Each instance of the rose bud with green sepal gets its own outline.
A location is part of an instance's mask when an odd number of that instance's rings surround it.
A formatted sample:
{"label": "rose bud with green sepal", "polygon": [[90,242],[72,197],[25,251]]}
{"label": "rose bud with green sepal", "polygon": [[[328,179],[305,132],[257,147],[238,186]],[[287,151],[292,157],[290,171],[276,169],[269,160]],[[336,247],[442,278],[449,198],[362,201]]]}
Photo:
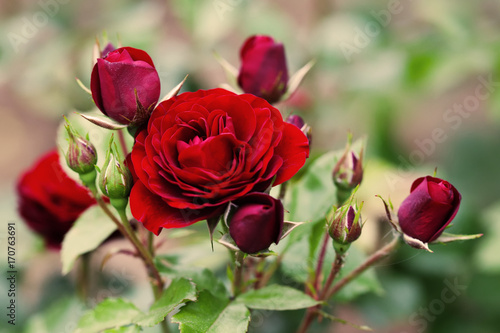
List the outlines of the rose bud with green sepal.
{"label": "rose bud with green sepal", "polygon": [[398,211],[399,224],[402,231],[406,236],[417,240],[425,244],[436,240],[455,217],[458,211],[461,200],[461,195],[454,186],[444,180],[429,176],[416,179],[411,186],[410,194],[402,203]]}
{"label": "rose bud with green sepal", "polygon": [[112,51],[98,60],[94,66],[91,77],[91,88],[92,96],[96,105],[103,113],[121,124],[127,125],[145,122],[154,107],[158,101],[160,96],[160,80],[152,60],[148,54],[144,51],[130,47],[123,47]]}
{"label": "rose bud with green sepal", "polygon": [[132,174],[120,158],[118,153],[116,144],[113,142],[113,138],[112,136],[110,143],[105,162],[102,168],[99,179],[99,185],[103,194],[109,197],[112,205],[115,206],[114,202],[119,202],[119,199],[125,199],[124,204],[125,206],[133,184]]}
{"label": "rose bud with green sepal", "polygon": [[343,204],[349,197],[354,189],[361,184],[363,177],[363,147],[360,148],[359,155],[351,148],[352,142],[352,135],[349,134],[345,151],[334,167],[332,174],[333,182],[337,189],[337,198],[338,204]]}
{"label": "rose bud with green sepal", "polygon": [[95,148],[89,140],[88,135],[85,139],[75,131],[71,126],[66,119],[67,123],[65,126],[68,134],[69,140],[69,147],[67,152],[65,156],[68,167],[79,174],[86,174],[91,172],[95,172],[95,166],[97,162],[97,153]]}
{"label": "rose bud with green sepal", "polygon": [[336,252],[340,254],[344,254],[350,246],[350,244],[360,237],[362,229],[361,211],[363,204],[362,202],[359,208],[355,204],[354,206],[349,203],[339,208],[333,213],[333,217],[329,223],[329,227],[328,231],[330,236],[333,240],[333,244]]}
{"label": "rose bud with green sepal", "polygon": [[285,55],[284,47],[282,43],[276,43],[272,37],[263,35],[258,35],[247,38],[240,51],[241,65],[238,76],[238,84],[245,93],[250,93],[254,95],[265,99],[271,104],[279,101],[285,93],[287,89],[288,78],[288,72]]}
{"label": "rose bud with green sepal", "polygon": [[278,244],[282,234],[284,221],[284,210],[281,201],[263,193],[254,192],[246,195],[234,202],[237,207],[229,222],[229,233],[232,238],[240,250],[246,253],[252,254],[265,250],[273,243]]}

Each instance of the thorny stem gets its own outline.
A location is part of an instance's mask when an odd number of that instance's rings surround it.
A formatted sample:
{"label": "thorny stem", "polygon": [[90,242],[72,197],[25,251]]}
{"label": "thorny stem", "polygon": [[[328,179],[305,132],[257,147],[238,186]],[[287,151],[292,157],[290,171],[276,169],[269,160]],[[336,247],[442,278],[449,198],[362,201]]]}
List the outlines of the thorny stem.
{"label": "thorny stem", "polygon": [[146,249],[137,237],[134,231],[131,226],[124,209],[118,211],[124,227],[129,237],[129,239],[133,244],[139,253],[145,264],[147,268],[148,274],[154,282],[152,282],[155,300],[159,299],[163,290],[164,284],[162,279],[153,261],[151,254]]}
{"label": "thorny stem", "polygon": [[152,258],[135,235],[126,216],[124,212],[120,214],[123,224],[116,218],[107,205],[99,195],[94,191],[94,196],[100,207],[104,212],[115,224],[120,233],[128,240],[129,240],[136,249],[138,253],[143,261],[147,269],[149,275],[152,279],[156,281],[154,285],[154,291],[155,299],[159,298],[164,285],[161,277],[153,262]]}
{"label": "thorny stem", "polygon": [[344,263],[344,261],[345,255],[343,254],[336,253],[336,255],[334,263],[332,264],[332,268],[325,284],[320,294],[319,299],[321,300],[325,300],[329,299],[326,296],[328,290],[332,284],[334,280],[340,271]]}
{"label": "thorny stem", "polygon": [[[326,301],[325,294],[326,296],[327,291],[333,282],[336,276],[340,270],[343,264],[344,260],[344,255],[339,255],[341,254],[336,253],[336,257],[329,275],[323,288],[320,292],[318,283],[317,289],[319,292],[317,296],[317,300],[322,301]],[[307,309],[306,313],[302,322],[302,323],[297,332],[305,333],[307,329],[312,322],[318,314],[318,309],[319,311],[322,305],[318,305]]]}
{"label": "thorny stem", "polygon": [[259,289],[264,287],[269,281],[273,275],[276,270],[277,270],[283,259],[283,253],[277,257],[277,258],[271,266],[267,269],[265,273],[258,281],[258,283],[255,289]]}
{"label": "thorny stem", "polygon": [[[337,292],[346,285],[376,263],[386,257],[400,245],[400,237],[395,237],[392,241],[374,253],[363,262],[362,264],[352,271],[330,288],[330,287],[341,268],[344,261],[344,256],[336,254],[336,258],[329,276],[324,286],[324,288],[317,299],[319,301],[326,301],[332,297]],[[312,322],[317,315],[320,305],[306,309],[306,313],[300,327],[297,331],[297,333],[305,333]]]}
{"label": "thorny stem", "polygon": [[399,246],[400,242],[400,237],[395,237],[392,241],[374,253],[368,258],[365,261],[365,262],[352,271],[339,281],[327,292],[325,300],[329,298],[351,281],[373,265],[390,254],[394,250]]}
{"label": "thorny stem", "polygon": [[315,273],[315,280],[313,285],[314,291],[316,294],[318,290],[319,291],[321,283],[322,269],[324,262],[327,247],[330,237],[328,233],[325,233],[325,235],[320,252],[318,260],[318,262]]}

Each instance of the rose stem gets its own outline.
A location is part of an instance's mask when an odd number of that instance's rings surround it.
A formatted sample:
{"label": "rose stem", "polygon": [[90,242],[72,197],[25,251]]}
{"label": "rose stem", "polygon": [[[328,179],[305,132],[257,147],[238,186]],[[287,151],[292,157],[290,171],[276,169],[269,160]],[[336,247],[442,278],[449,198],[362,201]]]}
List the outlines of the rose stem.
{"label": "rose stem", "polygon": [[348,274],[334,285],[326,294],[324,299],[328,299],[342,288],[347,284],[366,270],[374,264],[387,256],[400,245],[400,237],[395,237],[392,241],[374,253],[368,258],[359,266]]}
{"label": "rose stem", "polygon": [[156,301],[160,297],[164,286],[163,281],[158,271],[148,250],[146,250],[141,242],[140,242],[132,228],[128,219],[126,215],[125,208],[117,211],[127,232],[130,236],[129,239],[134,245],[139,252],[145,263],[147,268],[148,274],[154,281],[156,278],[156,283],[152,283]]}
{"label": "rose stem", "polygon": [[244,252],[238,251],[235,256],[235,268],[233,282],[233,293],[235,297],[239,295],[242,291],[243,275],[244,255],[246,254],[242,253]]}
{"label": "rose stem", "polygon": [[316,269],[314,278],[313,291],[316,293],[320,288],[322,272],[322,268],[323,266],[327,247],[330,237],[327,231],[325,235],[320,252]]}
{"label": "rose stem", "polygon": [[283,260],[283,256],[284,254],[282,252],[266,271],[262,276],[258,282],[258,283],[255,288],[255,289],[259,289],[265,286],[269,281],[279,266],[282,260]]}
{"label": "rose stem", "polygon": [[281,184],[280,189],[279,195],[278,198],[279,200],[283,201],[285,197],[287,189],[288,185],[287,187],[288,182],[285,182]]}
{"label": "rose stem", "polygon": [[128,154],[128,148],[126,143],[125,138],[123,131],[123,129],[119,129],[118,132],[119,141],[125,158]]}
{"label": "rose stem", "polygon": [[[400,237],[395,237],[392,241],[374,253],[359,266],[339,281],[328,291],[329,284],[331,284],[340,270],[343,264],[343,256],[337,255],[330,274],[322,292],[318,300],[322,301],[326,301],[347,284],[366,270],[379,261],[389,255],[392,251],[396,249],[400,243]],[[298,333],[305,333],[312,322],[317,315],[317,310],[318,306],[307,308],[306,314],[297,332]]]}
{"label": "rose stem", "polygon": [[160,275],[153,262],[152,258],[147,251],[136,237],[124,212],[122,213],[119,212],[121,218],[123,222],[123,224],[118,220],[108,207],[107,205],[97,193],[93,194],[102,210],[105,212],[116,225],[121,234],[131,242],[144,262],[146,266],[149,275],[152,279],[156,280],[156,284],[153,284],[153,288],[155,299],[159,298],[164,285]]}
{"label": "rose stem", "polygon": [[78,287],[79,295],[82,300],[86,305],[89,292],[90,278],[90,265],[91,253],[86,253],[81,256],[81,264],[79,268],[77,279],[78,279]]}

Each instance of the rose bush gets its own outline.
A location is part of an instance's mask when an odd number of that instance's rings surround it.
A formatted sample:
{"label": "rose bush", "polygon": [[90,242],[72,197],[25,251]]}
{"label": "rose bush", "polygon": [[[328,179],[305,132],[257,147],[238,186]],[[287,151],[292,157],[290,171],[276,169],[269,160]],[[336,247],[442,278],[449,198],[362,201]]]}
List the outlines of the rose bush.
{"label": "rose bush", "polygon": [[18,201],[18,209],[21,216],[31,229],[43,237],[48,247],[56,249],[60,247],[65,234],[71,227],[76,219],[90,206],[96,203],[87,189],[83,187],[67,176],[60,165],[58,152],[54,150],[41,157],[32,168],[21,175],[17,183]]}
{"label": "rose bush", "polygon": [[137,134],[131,157],[132,167],[136,180],[131,193],[130,202],[132,213],[149,230],[157,234],[164,228],[183,227],[204,219],[218,217],[225,209],[228,203],[254,191],[263,191],[271,185],[278,185],[288,180],[302,167],[309,152],[307,137],[295,126],[284,122],[280,112],[263,99],[249,94],[238,95],[223,89],[214,89],[183,93],[159,104],[153,112],[146,128]]}
{"label": "rose bush", "polygon": [[239,249],[244,252],[252,254],[266,249],[273,243],[278,244],[282,234],[284,219],[284,210],[281,201],[266,194],[258,193],[251,193],[235,201],[237,208],[232,217],[229,226],[229,232]]}
{"label": "rose bush", "polygon": [[[145,113],[157,103],[160,96],[160,80],[152,60],[148,54],[142,50],[130,47],[123,47],[110,52],[102,58],[97,59],[97,63],[94,66],[91,76],[91,90],[93,99],[96,105],[104,114],[122,124],[130,124],[136,117],[137,112]],[[138,114],[143,118],[145,115]],[[142,106],[142,110],[138,109]]]}
{"label": "rose bush", "polygon": [[398,211],[398,216],[400,227],[405,234],[426,243],[431,242],[439,237],[444,230],[457,214],[460,204],[461,196],[454,186],[448,182],[438,178],[427,176],[416,179],[412,184],[410,194],[403,202]]}

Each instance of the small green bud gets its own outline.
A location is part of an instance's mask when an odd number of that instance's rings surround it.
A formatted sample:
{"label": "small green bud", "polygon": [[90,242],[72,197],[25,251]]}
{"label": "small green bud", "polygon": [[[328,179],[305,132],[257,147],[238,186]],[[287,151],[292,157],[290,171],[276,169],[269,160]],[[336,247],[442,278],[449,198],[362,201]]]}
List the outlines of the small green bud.
{"label": "small green bud", "polygon": [[360,212],[362,207],[358,208],[357,205],[352,206],[350,203],[338,208],[333,215],[333,219],[329,223],[329,227],[328,231],[330,236],[334,242],[334,247],[337,253],[345,253],[351,243],[358,239],[361,234],[362,227],[361,220],[361,216]]}
{"label": "small green bud", "polygon": [[349,134],[346,148],[342,156],[336,164],[332,173],[333,181],[335,185],[339,190],[346,191],[351,191],[360,184],[363,178],[363,168],[362,164],[363,154],[363,146],[358,154],[351,149],[352,135]]}
{"label": "small green bud", "polygon": [[67,152],[65,156],[67,164],[69,168],[81,175],[87,174],[95,171],[95,165],[97,162],[97,153],[95,148],[89,140],[88,137],[86,139],[79,135],[70,124],[66,118],[67,125],[65,125],[69,138],[69,147]]}
{"label": "small green bud", "polygon": [[119,199],[126,198],[129,196],[132,185],[132,176],[129,170],[120,159],[116,145],[113,142],[113,138],[112,136],[110,143],[105,162],[100,174],[99,181],[99,185],[102,193],[112,199]]}

